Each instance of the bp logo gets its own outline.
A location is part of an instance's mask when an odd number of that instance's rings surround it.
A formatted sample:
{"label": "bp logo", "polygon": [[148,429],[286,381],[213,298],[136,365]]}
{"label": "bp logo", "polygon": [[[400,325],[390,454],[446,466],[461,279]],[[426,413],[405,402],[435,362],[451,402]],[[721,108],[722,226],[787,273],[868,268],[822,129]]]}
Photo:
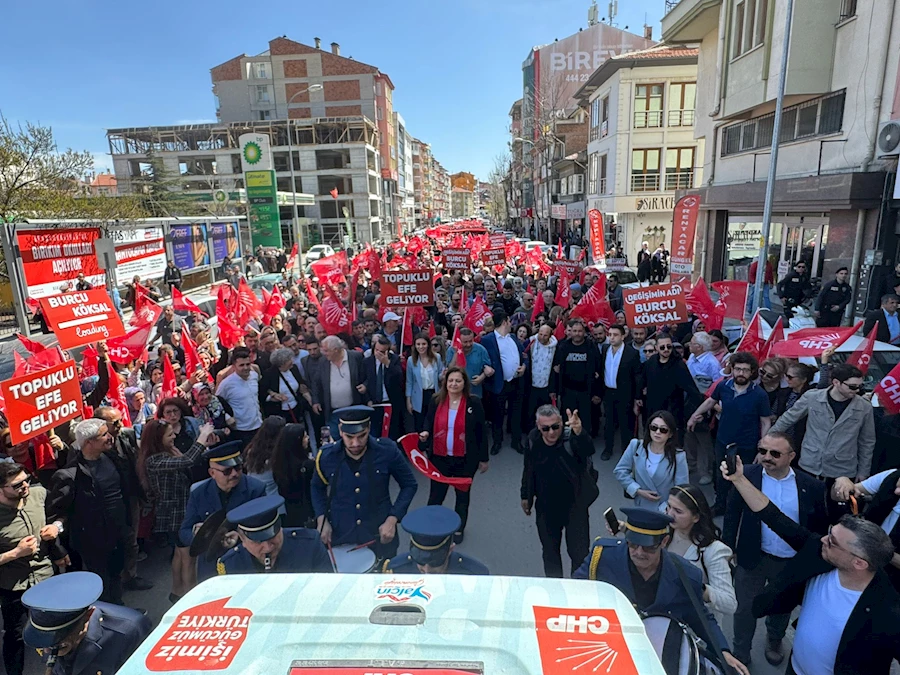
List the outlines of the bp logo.
{"label": "bp logo", "polygon": [[251,141],[246,144],[243,151],[244,159],[248,164],[253,165],[259,163],[262,157],[262,151],[260,147],[257,143]]}

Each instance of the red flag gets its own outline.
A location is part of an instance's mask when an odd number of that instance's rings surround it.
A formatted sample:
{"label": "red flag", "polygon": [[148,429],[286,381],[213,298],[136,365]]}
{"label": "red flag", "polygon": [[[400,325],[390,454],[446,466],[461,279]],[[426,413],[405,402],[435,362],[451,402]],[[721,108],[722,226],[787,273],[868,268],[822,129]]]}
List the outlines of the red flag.
{"label": "red flag", "polygon": [[31,354],[35,354],[44,351],[48,348],[38,341],[32,340],[22,334],[17,332],[15,335],[26,350]]}
{"label": "red flag", "polygon": [[779,316],[778,319],[769,336],[766,340],[761,353],[762,354],[761,359],[764,360],[768,358],[772,355],[772,348],[776,343],[784,340],[783,317]]}
{"label": "red flag", "polygon": [[717,310],[716,305],[709,294],[707,285],[701,276],[697,282],[689,292],[685,295],[686,305],[689,311],[702,320],[708,330],[721,330],[722,326],[722,315]]}
{"label": "red flag", "polygon": [[123,426],[128,427],[132,427],[131,418],[124,394],[124,384],[120,378],[118,373],[112,363],[112,359],[107,363],[109,378],[109,390],[107,394],[107,399],[112,407],[116,409],[121,415]]}
{"label": "red flag", "polygon": [[454,360],[456,365],[461,368],[465,369],[466,365],[466,357],[461,344],[461,338],[459,334],[460,324],[454,330],[451,342],[451,348],[454,349]]}
{"label": "red flag", "polygon": [[401,344],[404,346],[411,346],[413,343],[413,337],[412,314],[409,308],[404,309],[401,330]]}
{"label": "red flag", "polygon": [[81,379],[98,375],[99,369],[99,354],[96,348],[92,345],[87,345],[82,352],[82,368]]}
{"label": "red flag", "polygon": [[873,393],[878,397],[878,403],[887,410],[889,414],[895,415],[900,413],[900,362],[878,383]]}
{"label": "red flag", "polygon": [[811,356],[820,355],[823,351],[832,347],[838,347],[845,342],[848,338],[859,330],[864,322],[860,322],[854,326],[839,328],[806,328],[791,333],[786,340],[775,344],[773,348],[773,355],[797,358],[803,356]]}
{"label": "red flag", "polygon": [[560,319],[553,334],[560,342],[566,338],[566,322]]}
{"label": "red flag", "polygon": [[200,363],[196,342],[192,339],[186,323],[182,322],[182,334],[181,345],[184,352],[185,364],[185,372],[190,376],[195,372]]}
{"label": "red flag", "polygon": [[856,366],[865,375],[869,368],[874,349],[878,327],[878,320],[876,322],[866,338],[851,355],[847,361],[848,364]]}
{"label": "red flag", "polygon": [[286,270],[290,273],[292,272],[295,266],[297,260],[298,252],[298,244],[295,242],[287,259],[286,266]]}
{"label": "red flag", "polygon": [[240,327],[245,327],[250,320],[261,318],[263,311],[263,306],[259,298],[253,291],[245,279],[241,278],[238,288],[238,296],[240,308],[239,311]]}
{"label": "red flag", "polygon": [[145,324],[130,331],[123,336],[108,340],[107,344],[110,361],[122,364],[127,364],[134,360],[146,358],[147,346],[153,328],[153,324]]}
{"label": "red flag", "polygon": [[321,314],[321,304],[315,292],[312,287],[312,283],[308,283],[306,288],[308,296],[312,305],[318,309],[318,313]]}
{"label": "red flag", "polygon": [[53,367],[64,362],[62,354],[59,348],[48,349],[25,358],[22,357],[18,352],[14,351],[15,370],[13,376],[17,377],[22,375],[26,375]]}
{"label": "red flag", "polygon": [[490,316],[491,312],[482,298],[478,297],[466,313],[463,323],[464,326],[470,328],[476,335],[482,331],[485,319]]}
{"label": "red flag", "polygon": [[563,259],[564,255],[562,241],[560,237],[558,240],[557,259]]}
{"label": "red flag", "polygon": [[561,306],[564,310],[569,308],[569,305],[571,297],[571,288],[570,288],[568,276],[565,272],[561,272],[558,278],[557,285],[557,289],[554,301],[556,305]]}
{"label": "red flag", "polygon": [[433,319],[428,323],[428,336],[430,340],[436,336],[435,327],[435,323]]}
{"label": "red flag", "polygon": [[321,284],[334,285],[346,282],[346,274],[349,273],[349,266],[345,250],[336,254],[322,258],[311,263],[313,273]]}
{"label": "red flag", "polygon": [[171,362],[167,353],[163,353],[163,379],[158,402],[170,398],[178,395],[177,382]]}
{"label": "red flag", "polygon": [[159,319],[163,312],[163,308],[148,297],[143,300],[139,310],[135,311],[128,324],[135,327],[141,327],[147,325],[155,325]]}
{"label": "red flag", "polygon": [[335,188],[331,189],[329,193],[333,198],[333,199],[337,200],[338,198],[338,190],[336,186]]}
{"label": "red flag", "polygon": [[537,294],[532,312],[531,319],[532,322],[536,321],[537,316],[545,311],[545,303],[543,293],[539,292]]}
{"label": "red flag", "polygon": [[389,437],[391,419],[392,417],[392,405],[388,403],[378,404],[373,406],[376,411],[381,410],[382,412],[382,426],[380,432],[380,437],[385,438]]}
{"label": "red flag", "polygon": [[576,306],[571,313],[571,318],[581,317],[589,323],[602,323],[607,326],[615,324],[615,314],[612,310],[606,294],[606,274],[600,274],[597,283],[593,284]]}
{"label": "red flag", "polygon": [[450,485],[464,492],[470,489],[472,482],[472,478],[452,477],[444,476],[430,461],[425,453],[421,452],[418,447],[419,441],[418,434],[412,433],[403,436],[399,439],[399,443],[406,453],[414,467],[421,473],[433,481]]}
{"label": "red flag", "polygon": [[205,317],[209,316],[201,310],[191,299],[182,294],[182,293],[178,288],[173,286],[172,289],[172,306],[176,311],[189,312],[196,312]]}
{"label": "red flag", "polygon": [[357,295],[358,283],[360,273],[360,269],[358,266],[352,273],[350,285],[350,296],[351,318],[354,322],[358,317],[358,304],[356,299]]}
{"label": "red flag", "polygon": [[277,284],[276,284],[267,302],[266,302],[263,314],[263,323],[267,325],[271,323],[272,319],[286,306],[286,302]]}
{"label": "red flag", "polygon": [[271,298],[271,294],[264,288],[266,287],[261,287],[262,300],[262,304],[264,308],[268,305],[269,301]]}
{"label": "red flag", "polygon": [[759,315],[758,310],[754,315],[736,350],[751,353],[758,359],[761,357],[764,344],[761,332]]}
{"label": "red flag", "polygon": [[730,281],[715,281],[710,286],[721,295],[715,305],[717,312],[726,318],[731,318],[739,320],[743,319],[747,302],[747,297],[749,285],[747,281]]}
{"label": "red flag", "polygon": [[227,349],[231,349],[237,346],[240,340],[243,336],[243,332],[240,327],[233,323],[228,313],[219,313],[217,319],[218,337],[222,345]]}
{"label": "red flag", "polygon": [[325,285],[324,287],[325,295],[318,318],[329,335],[336,335],[339,333],[349,333],[351,329],[352,324],[349,313],[335,293],[331,286]]}

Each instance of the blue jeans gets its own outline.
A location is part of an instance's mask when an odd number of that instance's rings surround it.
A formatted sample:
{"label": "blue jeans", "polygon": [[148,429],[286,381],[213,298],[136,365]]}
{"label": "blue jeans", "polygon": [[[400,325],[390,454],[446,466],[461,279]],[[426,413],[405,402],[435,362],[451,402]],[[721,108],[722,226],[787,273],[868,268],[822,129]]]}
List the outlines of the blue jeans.
{"label": "blue jeans", "polygon": [[[771,288],[771,284],[763,284],[763,307],[770,310],[772,309],[770,294]],[[750,283],[749,285],[746,311],[748,314],[752,311],[755,297],[755,283]]]}

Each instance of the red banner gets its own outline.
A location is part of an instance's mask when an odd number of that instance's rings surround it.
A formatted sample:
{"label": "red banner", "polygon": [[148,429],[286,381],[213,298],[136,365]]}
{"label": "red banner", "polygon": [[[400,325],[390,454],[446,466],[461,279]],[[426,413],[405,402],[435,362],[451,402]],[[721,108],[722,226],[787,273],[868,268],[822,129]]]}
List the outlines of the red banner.
{"label": "red banner", "polygon": [[701,276],[695,285],[691,289],[686,296],[686,303],[689,311],[699,318],[703,320],[707,330],[721,329],[723,324],[723,315],[718,311],[717,306],[712,300],[705,282]]}
{"label": "red banner", "polygon": [[489,236],[489,248],[498,248],[506,246],[506,235],[502,234],[493,234]]}
{"label": "red banner", "polygon": [[607,675],[639,675],[632,658],[622,630],[621,624],[615,609],[594,609],[578,607],[546,607],[534,605],[533,609],[535,625],[543,675],[569,675],[582,666],[588,666],[584,672],[601,672]]}
{"label": "red banner", "polygon": [[670,268],[673,273],[684,274],[689,274],[693,271],[694,243],[700,204],[700,197],[696,195],[688,195],[681,198],[675,205],[673,221],[672,250],[670,261]]}
{"label": "red banner", "polygon": [[12,444],[18,444],[43,433],[47,433],[57,426],[81,415],[83,403],[80,386],[74,361],[67,361],[58,365],[17,377],[12,378],[0,383],[0,387],[6,406],[6,415],[9,422],[10,438]]}
{"label": "red banner", "polygon": [[506,250],[504,246],[499,248],[490,248],[482,250],[481,254],[483,263],[487,266],[490,267],[497,265],[505,265],[506,261]]}
{"label": "red banner", "polygon": [[468,271],[471,265],[471,259],[470,250],[463,248],[447,248],[442,250],[442,266],[446,269],[456,269]]}
{"label": "red banner", "polygon": [[561,259],[557,259],[551,263],[552,267],[553,273],[558,275],[564,272],[568,276],[570,280],[578,278],[582,268],[582,264],[579,260]]}
{"label": "red banner", "polygon": [[402,663],[398,663],[389,670],[381,670],[368,666],[358,666],[354,667],[340,666],[292,667],[287,675],[396,675],[433,675],[481,675],[482,670],[474,671],[470,669],[460,670],[438,666],[434,668],[413,668],[405,667]]}
{"label": "red banner", "polygon": [[593,261],[596,263],[606,257],[604,225],[602,213],[596,209],[591,209],[588,213],[589,226],[590,230],[590,240],[591,244]]}
{"label": "red banner", "polygon": [[62,349],[69,349],[96,341],[119,337],[125,334],[125,328],[105,288],[98,288],[90,290],[45,297],[40,300],[43,314],[48,324],[55,334]]}
{"label": "red banner", "polygon": [[253,612],[245,608],[229,608],[225,606],[232,598],[226,597],[186,609],[177,616],[163,635],[150,650],[145,660],[145,665],[149,671],[156,672],[215,670],[227,670],[239,652],[248,634]]}
{"label": "red banner", "polygon": [[434,287],[432,270],[427,268],[392,271],[387,271],[382,274],[380,306],[390,309],[397,307],[426,306],[434,305]]}
{"label": "red banner", "polygon": [[105,284],[105,275],[99,266],[93,242],[101,237],[99,228],[76,228],[70,229],[36,230],[19,230],[16,234],[25,280],[27,295],[36,298],[59,294],[62,285],[71,282],[73,287],[79,273],[83,273],[87,281],[96,287]]}
{"label": "red banner", "polygon": [[632,289],[623,289],[623,306],[629,326],[657,326],[674,323],[681,323],[687,321],[689,316],[685,298],[684,287],[679,284],[664,284],[655,286]]}
{"label": "red banner", "polygon": [[854,326],[841,328],[806,328],[791,333],[786,340],[775,344],[772,351],[775,356],[798,358],[804,356],[814,356],[821,355],[823,351],[833,347],[837,348],[860,329],[862,321]]}
{"label": "red banner", "polygon": [[425,454],[419,450],[419,434],[411,433],[403,436],[399,439],[399,443],[406,453],[415,468],[429,479],[437,482],[447,484],[466,492],[471,488],[472,478],[450,477],[445,476],[433,465]]}

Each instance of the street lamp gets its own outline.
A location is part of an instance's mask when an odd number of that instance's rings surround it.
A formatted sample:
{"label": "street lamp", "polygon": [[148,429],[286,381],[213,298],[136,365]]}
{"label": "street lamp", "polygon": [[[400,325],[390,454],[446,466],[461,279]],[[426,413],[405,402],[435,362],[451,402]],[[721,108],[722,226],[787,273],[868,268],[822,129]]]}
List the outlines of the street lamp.
{"label": "street lamp", "polygon": [[311,84],[305,89],[296,92],[287,100],[287,122],[289,161],[291,180],[291,189],[293,209],[293,224],[295,239],[297,243],[298,259],[301,275],[304,271],[301,232],[298,220],[298,209],[296,201],[296,188],[294,166],[292,148],[292,128],[290,114],[290,105],[297,96],[315,91],[319,91],[323,89],[323,84]]}

